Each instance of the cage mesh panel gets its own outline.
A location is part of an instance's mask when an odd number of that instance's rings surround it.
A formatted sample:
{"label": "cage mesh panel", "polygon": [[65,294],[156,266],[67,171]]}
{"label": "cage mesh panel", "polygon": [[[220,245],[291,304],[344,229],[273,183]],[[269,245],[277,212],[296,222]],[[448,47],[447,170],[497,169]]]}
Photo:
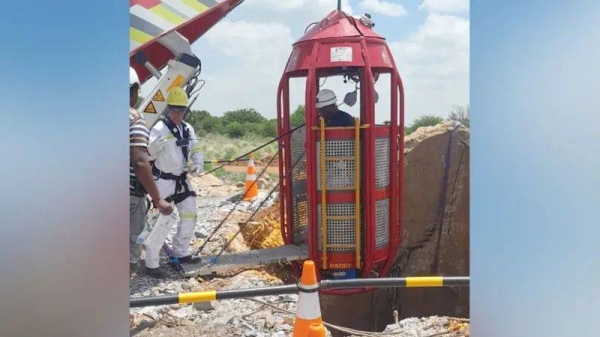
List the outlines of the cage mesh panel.
{"label": "cage mesh panel", "polygon": [[375,185],[377,188],[384,187],[389,185],[389,180],[390,176],[389,171],[390,158],[389,153],[389,139],[385,138],[379,138],[375,140]]}
{"label": "cage mesh panel", "polygon": [[376,201],[376,236],[375,234],[376,246],[377,248],[381,248],[385,246],[389,243],[389,214],[390,210],[389,203],[389,199],[385,199]]}
{"label": "cage mesh panel", "polygon": [[293,216],[292,223],[294,243],[297,245],[306,242],[306,238],[308,221],[308,201],[306,191],[306,158],[304,148],[306,127],[302,127],[292,133],[290,146],[291,150],[291,165],[296,164],[292,170],[292,212]]}
{"label": "cage mesh panel", "polygon": [[[354,186],[354,171],[355,167],[354,158],[354,140],[330,140],[325,142],[326,146],[325,154],[326,158],[341,157],[349,158],[348,160],[334,161],[326,160],[326,174],[327,180],[326,185],[327,189],[350,188]],[[321,142],[317,140],[316,145],[317,171],[317,184],[319,191],[321,184],[321,162],[320,158],[321,150]]]}
{"label": "cage mesh panel", "polygon": [[[327,219],[327,244],[329,245],[344,244],[355,245],[354,233],[355,227],[355,220],[350,218],[346,220]],[[338,216],[343,216],[354,217],[355,213],[355,204],[345,203],[343,204],[327,204],[327,215],[331,217]],[[317,215],[318,215],[319,224],[318,237],[319,250],[320,252],[322,247],[321,226],[321,218],[322,206],[318,205]],[[338,248],[328,247],[327,251],[348,252],[353,252],[354,248]]]}

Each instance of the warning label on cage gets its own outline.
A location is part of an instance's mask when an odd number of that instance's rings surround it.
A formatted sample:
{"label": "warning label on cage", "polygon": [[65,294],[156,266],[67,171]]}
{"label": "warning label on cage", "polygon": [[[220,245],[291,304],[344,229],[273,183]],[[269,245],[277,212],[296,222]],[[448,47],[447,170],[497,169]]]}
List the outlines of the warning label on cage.
{"label": "warning label on cage", "polygon": [[172,83],[167,89],[166,92],[168,93],[172,88],[177,87],[182,87],[182,84],[183,86],[185,80],[183,76],[178,74]]}
{"label": "warning label on cage", "polygon": [[152,102],[150,102],[150,103],[146,108],[144,111],[146,113],[150,113],[155,114],[157,113],[155,108]]}
{"label": "warning label on cage", "polygon": [[330,62],[352,62],[352,47],[332,47],[330,50]]}
{"label": "warning label on cage", "polygon": [[164,102],[164,97],[161,91],[159,89],[153,98],[153,102],[154,101]]}

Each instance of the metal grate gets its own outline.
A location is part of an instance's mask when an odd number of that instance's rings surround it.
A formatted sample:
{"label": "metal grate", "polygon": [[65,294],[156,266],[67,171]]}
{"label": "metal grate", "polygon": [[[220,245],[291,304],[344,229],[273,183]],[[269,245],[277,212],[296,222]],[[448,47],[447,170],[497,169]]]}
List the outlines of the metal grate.
{"label": "metal grate", "polygon": [[389,243],[389,213],[390,209],[389,204],[389,199],[385,199],[376,201],[376,247],[381,248]]}
{"label": "metal grate", "polygon": [[[337,245],[341,244],[346,245],[355,245],[354,235],[355,225],[355,221],[353,217],[355,216],[355,204],[346,203],[344,204],[327,204],[327,213],[328,217],[348,217],[348,219],[327,219],[327,239],[328,251],[348,252],[354,252],[354,249],[350,247],[328,247],[331,245]],[[319,204],[317,212],[319,226],[318,235],[318,246],[320,251],[322,246],[321,227],[321,216],[322,206]]]}
{"label": "metal grate", "polygon": [[293,221],[294,227],[293,240],[296,245],[306,242],[306,238],[308,221],[308,203],[306,193],[302,194],[294,195],[293,204],[294,202],[293,215]]}
{"label": "metal grate", "polygon": [[[354,160],[355,152],[355,140],[331,140],[326,142],[325,154],[326,158],[348,158],[341,160],[326,160],[326,174],[327,180],[326,185],[327,189],[352,188],[354,185],[354,176],[355,164]],[[320,159],[321,147],[321,141],[316,142],[317,164],[317,183],[320,191],[321,181],[321,163]]]}
{"label": "metal grate", "polygon": [[291,135],[291,141],[290,145],[291,149],[291,164],[295,165],[292,171],[292,181],[306,179],[306,165],[305,144],[305,127],[302,127],[297,130]]}
{"label": "metal grate", "polygon": [[385,138],[379,138],[375,140],[375,185],[377,188],[384,187],[389,185],[389,174],[390,160],[389,139]]}
{"label": "metal grate", "polygon": [[306,243],[306,239],[308,220],[308,201],[306,191],[306,158],[304,149],[306,128],[302,127],[292,133],[290,145],[291,151],[291,164],[296,163],[292,171],[292,218],[292,223],[294,244]]}

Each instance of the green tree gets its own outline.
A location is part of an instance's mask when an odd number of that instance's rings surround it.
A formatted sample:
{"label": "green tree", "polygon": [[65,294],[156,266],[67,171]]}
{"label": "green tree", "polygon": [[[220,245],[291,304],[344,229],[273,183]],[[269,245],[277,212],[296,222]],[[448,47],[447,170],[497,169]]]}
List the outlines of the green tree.
{"label": "green tree", "polygon": [[261,125],[260,135],[264,137],[272,138],[276,138],[277,136],[277,119],[271,119]]}
{"label": "green tree", "polygon": [[202,130],[207,133],[221,133],[222,131],[222,125],[221,120],[219,117],[213,116],[208,116],[207,118],[203,119],[200,125]]}
{"label": "green tree", "polygon": [[432,115],[425,115],[416,119],[409,127],[405,129],[405,134],[410,134],[418,129],[418,128],[423,127],[430,126],[434,126],[440,123],[444,122],[444,119],[438,116]]}
{"label": "green tree", "polygon": [[303,105],[299,105],[296,109],[292,114],[290,118],[291,119],[290,121],[292,128],[299,126],[305,123],[305,108]]}
{"label": "green tree", "polygon": [[191,110],[187,113],[186,118],[186,120],[194,129],[197,133],[201,133],[202,131],[207,132],[209,132],[203,126],[204,121],[207,119],[213,118],[212,117],[208,111],[202,110]]}
{"label": "green tree", "polygon": [[229,111],[224,114],[222,118],[222,122],[224,126],[227,126],[234,122],[242,124],[251,123],[262,123],[266,121],[266,118],[259,113],[255,110],[250,108],[251,109],[240,109],[232,111]]}
{"label": "green tree", "polygon": [[225,126],[225,129],[226,135],[232,138],[241,138],[245,135],[246,131],[245,129],[247,129],[240,123],[235,121]]}
{"label": "green tree", "polygon": [[256,135],[260,135],[262,130],[263,125],[267,122],[266,121],[262,123],[247,123],[243,124],[239,123],[243,126],[244,130],[244,135],[252,135],[250,134]]}

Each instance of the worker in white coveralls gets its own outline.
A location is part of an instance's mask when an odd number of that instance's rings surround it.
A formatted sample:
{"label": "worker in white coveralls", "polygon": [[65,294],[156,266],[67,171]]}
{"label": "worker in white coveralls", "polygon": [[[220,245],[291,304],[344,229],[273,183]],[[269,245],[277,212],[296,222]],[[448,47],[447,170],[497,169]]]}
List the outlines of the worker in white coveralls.
{"label": "worker in white coveralls", "polygon": [[[181,263],[193,263],[201,261],[199,257],[191,256],[190,242],[193,235],[197,217],[196,208],[196,195],[187,177],[187,173],[197,174],[203,171],[203,154],[199,151],[198,142],[194,129],[190,124],[183,121],[187,109],[188,97],[183,88],[175,87],[168,92],[166,100],[168,113],[160,118],[150,132],[149,141],[153,150],[152,154],[155,159],[153,166],[153,172],[161,196],[166,196],[166,200],[175,204],[179,212],[180,220],[176,233],[173,238],[173,255],[178,258]],[[146,255],[145,260],[146,270],[149,275],[163,279],[167,274],[160,268],[159,261],[160,249],[146,247]],[[193,165],[188,169],[189,160],[193,161]],[[156,146],[157,143],[162,145]]]}

